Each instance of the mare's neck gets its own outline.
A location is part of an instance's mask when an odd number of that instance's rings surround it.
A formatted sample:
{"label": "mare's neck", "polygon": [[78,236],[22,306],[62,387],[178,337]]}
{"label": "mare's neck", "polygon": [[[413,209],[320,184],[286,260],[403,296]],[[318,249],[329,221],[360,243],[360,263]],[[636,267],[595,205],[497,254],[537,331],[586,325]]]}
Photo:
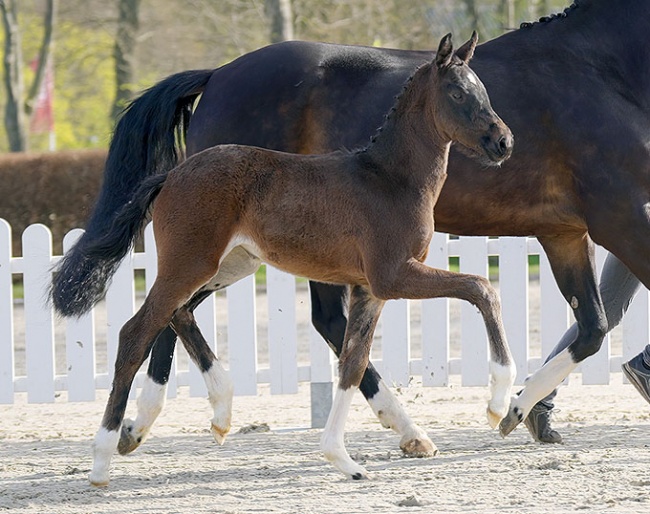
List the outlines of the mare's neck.
{"label": "mare's neck", "polygon": [[451,141],[445,138],[438,132],[428,111],[434,100],[427,98],[431,93],[430,70],[420,68],[408,82],[392,109],[388,113],[384,124],[373,138],[371,144],[363,151],[387,177],[416,187],[439,188],[446,173],[449,150]]}

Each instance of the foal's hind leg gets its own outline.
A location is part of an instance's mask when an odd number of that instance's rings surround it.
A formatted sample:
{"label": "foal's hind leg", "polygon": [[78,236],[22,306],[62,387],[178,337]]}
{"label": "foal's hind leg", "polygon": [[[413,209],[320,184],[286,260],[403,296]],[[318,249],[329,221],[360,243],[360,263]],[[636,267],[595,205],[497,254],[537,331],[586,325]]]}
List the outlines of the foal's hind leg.
{"label": "foal's hind leg", "polygon": [[112,388],[101,424],[94,441],[93,460],[93,466],[89,479],[92,484],[98,486],[108,485],[110,461],[117,444],[131,386],[136,373],[144,361],[156,336],[162,331],[167,324],[177,304],[169,301],[170,297],[163,297],[160,301],[156,301],[156,284],[141,308],[123,327],[120,332],[118,351],[115,364],[115,373]]}
{"label": "foal's hind leg", "polygon": [[217,443],[223,444],[231,426],[231,420],[233,389],[233,384],[228,374],[223,368],[199,330],[191,310],[186,306],[177,310],[172,319],[171,325],[182,341],[191,358],[202,372],[208,391],[208,397],[213,409],[214,415],[211,421],[211,431]]}
{"label": "foal's hind leg", "polygon": [[[137,415],[135,420],[125,419],[123,423],[118,449],[119,453],[124,454],[132,452],[143,442],[164,405],[166,394],[166,387],[171,367],[176,337],[176,333],[168,326],[156,340],[152,349],[147,376],[137,403]],[[196,293],[188,303],[188,307],[191,313],[204,300],[214,292],[221,290],[256,271],[262,262],[242,247],[235,247],[229,254],[224,257],[217,273],[206,286]],[[209,368],[204,368],[195,360],[197,365],[206,379],[206,386],[210,387],[209,378],[204,374]],[[211,351],[205,342],[205,347],[195,353]],[[219,440],[214,431],[215,439]]]}
{"label": "foal's hind leg", "polygon": [[[407,457],[431,457],[436,455],[438,450],[422,428],[415,424],[386,385],[373,365],[369,362],[362,379],[359,388],[383,426],[391,429],[401,436],[400,447]],[[312,317],[312,322],[314,326],[338,357],[341,355],[347,321],[346,311],[347,295],[347,286],[325,284],[311,281],[310,286]]]}
{"label": "foal's hind leg", "polygon": [[333,405],[321,438],[321,448],[326,458],[338,469],[350,478],[357,479],[367,478],[366,470],[352,460],[345,448],[344,437],[345,423],[353,396],[361,381],[364,371],[368,364],[370,350],[377,321],[381,312],[384,302],[373,297],[366,289],[359,286],[352,287],[350,302],[350,317],[347,327],[344,346],[339,363],[339,382]]}
{"label": "foal's hind leg", "polygon": [[140,446],[148,435],[151,428],[164,406],[166,398],[167,385],[171,368],[176,339],[176,334],[170,327],[166,327],[155,340],[152,347],[147,374],[137,401],[137,415],[134,421],[126,417],[123,421],[118,447],[118,452],[123,455],[130,453]]}

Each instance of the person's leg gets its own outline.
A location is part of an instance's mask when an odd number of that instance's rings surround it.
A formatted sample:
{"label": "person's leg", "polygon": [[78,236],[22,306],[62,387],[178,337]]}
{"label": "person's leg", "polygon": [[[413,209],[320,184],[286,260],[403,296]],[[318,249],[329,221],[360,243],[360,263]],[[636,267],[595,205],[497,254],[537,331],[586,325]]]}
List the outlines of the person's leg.
{"label": "person's leg", "polygon": [[629,361],[622,365],[622,370],[625,375],[643,397],[647,401],[650,403],[650,344],[647,344],[642,352]]}
{"label": "person's leg", "polygon": [[[618,325],[639,288],[640,282],[621,261],[611,254],[608,254],[601,275],[599,286],[601,297],[605,310],[609,332]],[[561,435],[550,427],[550,413],[554,406],[554,398],[557,393],[557,389],[536,404],[525,421],[526,426],[535,440],[543,442],[558,443],[562,440]],[[556,346],[547,357],[546,362],[569,346],[577,334],[577,326],[575,322],[565,333]],[[650,344],[640,355],[646,355],[645,361],[648,366],[647,375],[645,386],[640,389],[641,394],[650,402]],[[630,379],[638,390],[639,386],[634,380]],[[627,373],[624,365],[623,371]]]}

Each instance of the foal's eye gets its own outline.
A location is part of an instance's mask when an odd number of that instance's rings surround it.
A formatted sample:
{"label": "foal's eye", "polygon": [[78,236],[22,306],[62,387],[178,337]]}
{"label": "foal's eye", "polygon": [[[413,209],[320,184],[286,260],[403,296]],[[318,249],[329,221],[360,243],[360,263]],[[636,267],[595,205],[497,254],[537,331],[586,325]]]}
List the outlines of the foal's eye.
{"label": "foal's eye", "polygon": [[460,103],[464,100],[465,96],[463,91],[457,88],[453,88],[450,92],[450,96],[451,96],[453,100]]}

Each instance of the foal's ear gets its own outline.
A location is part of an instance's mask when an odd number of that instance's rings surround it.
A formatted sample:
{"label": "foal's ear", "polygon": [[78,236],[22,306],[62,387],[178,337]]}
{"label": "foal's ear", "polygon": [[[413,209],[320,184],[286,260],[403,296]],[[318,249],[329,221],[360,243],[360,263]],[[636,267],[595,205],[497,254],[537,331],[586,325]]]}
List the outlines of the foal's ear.
{"label": "foal's ear", "polygon": [[468,64],[474,54],[475,49],[478,41],[478,35],[476,31],[473,31],[471,38],[465,43],[456,51],[456,55],[463,61]]}
{"label": "foal's ear", "polygon": [[443,37],[439,45],[435,61],[437,67],[442,68],[450,64],[453,56],[453,52],[452,37],[451,32]]}

